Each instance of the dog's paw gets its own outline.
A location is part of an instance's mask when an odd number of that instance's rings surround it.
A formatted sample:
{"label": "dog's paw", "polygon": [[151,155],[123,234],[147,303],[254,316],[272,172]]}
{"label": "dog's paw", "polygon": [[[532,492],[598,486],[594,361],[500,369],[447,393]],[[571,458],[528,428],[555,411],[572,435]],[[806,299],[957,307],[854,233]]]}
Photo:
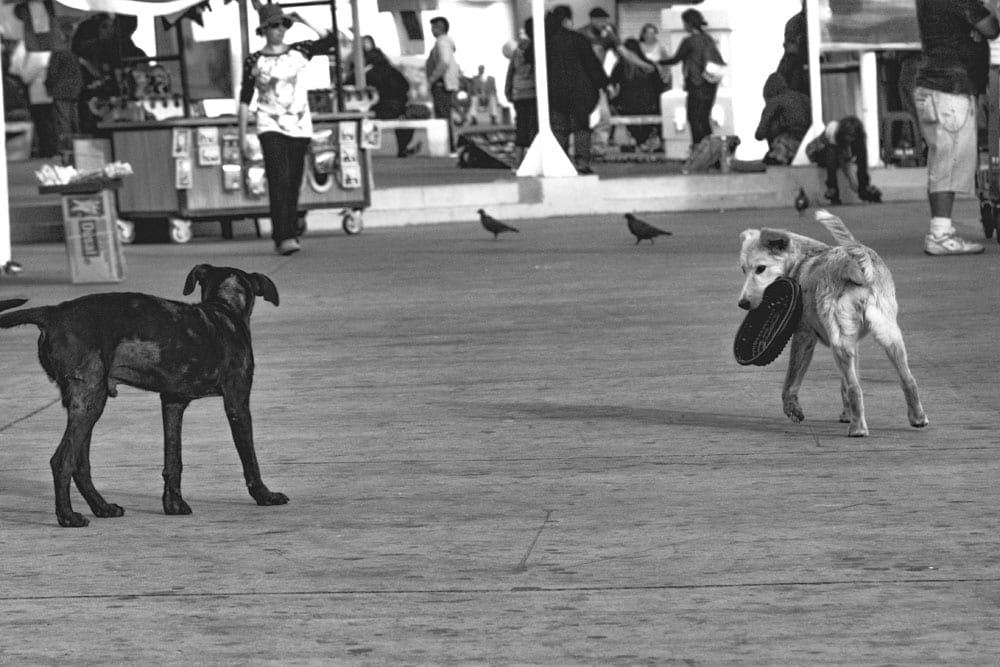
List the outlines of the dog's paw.
{"label": "dog's paw", "polygon": [[839,417],[839,423],[851,423],[851,416],[849,410],[845,408],[842,412]]}
{"label": "dog's paw", "polygon": [[289,499],[285,494],[278,492],[273,492],[266,490],[263,492],[259,492],[253,496],[257,504],[261,506],[268,506],[288,504]]}
{"label": "dog's paw", "polygon": [[163,500],[163,507],[166,515],[188,515],[192,513],[190,506],[179,495],[167,493],[164,493]]}
{"label": "dog's paw", "polygon": [[97,518],[115,518],[123,516],[125,512],[120,505],[107,503],[103,506],[98,508],[91,508]]}
{"label": "dog's paw", "polygon": [[915,416],[910,415],[909,419],[911,426],[918,428],[926,427],[929,423],[928,419],[924,413],[920,413],[919,415]]}
{"label": "dog's paw", "polygon": [[784,413],[792,422],[799,423],[805,420],[804,414],[797,399],[793,398],[783,400],[783,407]]}
{"label": "dog's paw", "polygon": [[866,425],[862,424],[860,425],[851,424],[848,430],[848,437],[865,437],[869,435],[869,431]]}
{"label": "dog's paw", "polygon": [[57,518],[60,526],[73,528],[78,527],[85,527],[89,525],[89,520],[79,513],[74,512],[70,512],[63,515],[58,515]]}

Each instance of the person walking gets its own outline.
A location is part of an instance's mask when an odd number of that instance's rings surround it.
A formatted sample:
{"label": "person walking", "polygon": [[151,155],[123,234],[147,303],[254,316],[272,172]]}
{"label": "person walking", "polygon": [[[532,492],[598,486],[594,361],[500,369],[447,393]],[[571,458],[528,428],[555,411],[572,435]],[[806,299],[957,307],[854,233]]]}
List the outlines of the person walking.
{"label": "person walking", "polygon": [[[264,159],[264,169],[268,184],[269,209],[272,226],[272,237],[277,252],[282,255],[290,255],[300,250],[297,225],[299,192],[302,184],[305,157],[313,132],[306,77],[302,75],[312,57],[337,47],[336,35],[331,31],[316,28],[296,13],[285,14],[278,4],[265,4],[260,7],[257,33],[266,39],[265,47],[249,55],[244,63],[238,120],[242,147],[245,156],[254,150],[246,140],[250,104],[256,94],[256,129]],[[284,39],[287,30],[297,21],[320,35],[320,39],[286,44]]]}
{"label": "person walking", "polygon": [[505,97],[513,103],[515,114],[515,151],[513,163],[515,172],[523,160],[525,153],[539,131],[535,74],[533,35],[533,18],[527,18],[524,23],[525,38],[521,39],[511,56],[506,76],[504,91]]}
{"label": "person walking", "polygon": [[449,34],[450,24],[447,18],[439,16],[430,20],[431,30],[435,40],[425,64],[427,82],[430,89],[435,117],[447,120],[450,152],[454,153],[455,149],[452,124],[452,112],[454,96],[459,89],[460,79],[460,70],[455,56],[456,44]]}
{"label": "person walking", "polygon": [[922,48],[922,58],[915,81],[914,100],[921,132],[928,147],[928,196],[930,212],[930,226],[924,241],[924,252],[931,255],[981,254],[985,249],[983,244],[969,241],[959,236],[953,226],[952,215],[956,193],[973,194],[978,160],[976,111],[978,96],[985,93],[989,66],[989,50],[987,40],[1000,36],[1000,25],[992,5],[981,0],[916,0],[916,13]]}
{"label": "person walking", "polygon": [[675,54],[660,63],[669,66],[683,61],[684,89],[686,93],[686,114],[692,137],[692,149],[704,139],[712,134],[711,113],[715,102],[719,81],[710,81],[705,75],[706,65],[711,62],[720,65],[725,64],[712,37],[705,32],[707,22],[699,10],[689,9],[683,12],[681,16],[685,31],[689,34],[681,42]]}
{"label": "person walking", "polygon": [[546,47],[551,130],[562,148],[569,156],[569,139],[572,134],[574,166],[580,174],[592,174],[591,162],[592,158],[591,135],[589,117],[599,100],[600,92],[609,88],[610,82],[586,37],[566,27],[566,16],[560,11],[555,10],[545,16]]}

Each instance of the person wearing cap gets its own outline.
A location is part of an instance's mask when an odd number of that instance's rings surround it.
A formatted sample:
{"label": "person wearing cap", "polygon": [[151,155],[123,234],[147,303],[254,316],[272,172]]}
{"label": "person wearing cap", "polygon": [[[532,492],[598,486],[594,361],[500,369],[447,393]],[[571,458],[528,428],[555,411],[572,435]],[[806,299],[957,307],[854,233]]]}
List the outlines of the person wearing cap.
{"label": "person wearing cap", "polygon": [[704,29],[707,23],[700,11],[693,9],[683,11],[681,16],[685,31],[689,34],[681,42],[674,56],[660,62],[666,67],[683,61],[684,89],[686,93],[686,114],[692,137],[692,150],[705,138],[712,134],[711,115],[715,102],[718,84],[707,80],[703,75],[708,62],[724,64],[715,41]]}
{"label": "person wearing cap", "polygon": [[[268,184],[269,209],[272,226],[272,237],[277,252],[282,255],[290,255],[300,250],[297,225],[299,193],[303,179],[305,156],[314,131],[308,99],[308,82],[303,74],[312,56],[327,53],[337,46],[336,36],[332,31],[316,28],[296,13],[285,13],[278,4],[264,4],[259,9],[259,26],[256,32],[266,40],[264,47],[250,54],[244,62],[238,121],[242,147],[245,157],[254,151],[247,139],[247,128],[250,104],[256,94],[256,129],[264,159],[264,168]],[[289,44],[285,42],[286,31],[298,21],[318,34],[320,39]]]}

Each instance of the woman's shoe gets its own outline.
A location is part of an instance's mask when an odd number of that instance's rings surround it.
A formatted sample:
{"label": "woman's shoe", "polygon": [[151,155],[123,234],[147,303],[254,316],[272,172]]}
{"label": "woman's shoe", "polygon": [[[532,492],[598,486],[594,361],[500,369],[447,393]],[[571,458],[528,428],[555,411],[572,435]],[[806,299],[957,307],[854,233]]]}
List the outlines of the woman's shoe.
{"label": "woman's shoe", "polygon": [[276,252],[283,256],[289,256],[297,252],[302,248],[297,238],[289,238],[282,241],[276,245]]}

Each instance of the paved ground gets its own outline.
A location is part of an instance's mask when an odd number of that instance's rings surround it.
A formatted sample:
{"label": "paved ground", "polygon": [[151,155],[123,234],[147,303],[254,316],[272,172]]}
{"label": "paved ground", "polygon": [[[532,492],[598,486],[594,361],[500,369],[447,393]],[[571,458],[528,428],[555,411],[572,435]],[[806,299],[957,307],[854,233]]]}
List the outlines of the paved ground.
{"label": "paved ground", "polygon": [[[287,507],[257,508],[246,493],[219,399],[193,403],[185,423],[185,495],[195,514],[173,518],[162,515],[159,404],[155,396],[123,388],[94,432],[94,479],[110,501],[125,505],[127,515],[71,531],[56,525],[48,460],[63,430],[63,413],[34,356],[34,329],[3,331],[0,397],[0,522],[4,548],[0,594],[0,663],[9,664],[444,664],[994,664],[1000,651],[998,516],[996,322],[1000,248],[991,241],[984,256],[936,259],[920,253],[926,210],[920,203],[839,209],[850,228],[885,257],[897,279],[903,330],[931,426],[920,431],[907,426],[903,398],[887,361],[871,341],[864,346],[863,379],[871,438],[846,439],[833,363],[819,350],[801,396],[808,421],[795,426],[781,415],[779,395],[785,360],[764,369],[738,367],[731,355],[738,322],[737,233],[764,222],[824,237],[817,224],[790,211],[644,216],[675,231],[675,237],[636,247],[617,218],[514,221],[523,231],[494,241],[474,223],[369,230],[357,237],[309,236],[299,257],[277,258],[262,240],[198,240],[187,246],[139,245],[128,248],[128,279],[119,286],[69,286],[60,245],[16,247],[27,274],[0,282],[0,293],[47,303],[106,288],[146,291],[178,299],[186,272],[198,262],[236,265],[271,275],[282,294],[279,309],[260,301],[253,319],[258,376],[252,402],[264,481],[292,498]],[[964,202],[965,219],[974,221],[974,203]]]}

